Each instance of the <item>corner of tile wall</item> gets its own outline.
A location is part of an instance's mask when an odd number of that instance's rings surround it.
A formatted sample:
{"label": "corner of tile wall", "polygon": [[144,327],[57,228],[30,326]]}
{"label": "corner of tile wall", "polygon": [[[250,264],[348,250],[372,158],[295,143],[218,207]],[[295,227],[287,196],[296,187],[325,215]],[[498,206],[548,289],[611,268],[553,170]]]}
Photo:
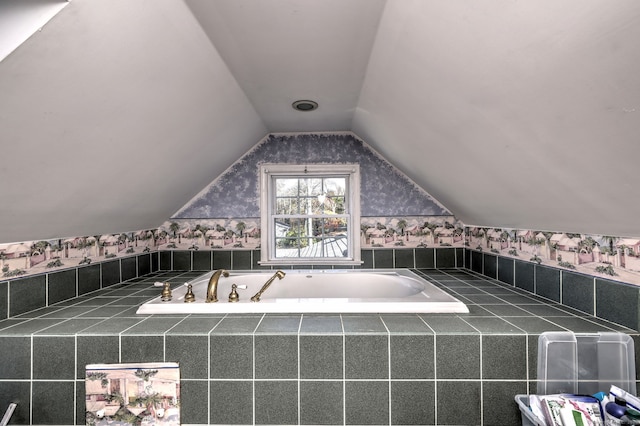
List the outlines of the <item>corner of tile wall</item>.
{"label": "corner of tile wall", "polygon": [[573,271],[540,264],[532,262],[466,248],[464,258],[466,262],[464,268],[545,298],[552,302],[561,304],[591,315],[640,331],[640,286]]}

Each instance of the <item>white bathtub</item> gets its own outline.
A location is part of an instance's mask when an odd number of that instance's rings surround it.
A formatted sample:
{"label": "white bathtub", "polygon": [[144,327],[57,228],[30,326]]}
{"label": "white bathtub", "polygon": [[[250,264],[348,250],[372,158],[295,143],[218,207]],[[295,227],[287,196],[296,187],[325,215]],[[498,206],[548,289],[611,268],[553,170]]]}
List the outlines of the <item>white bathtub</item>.
{"label": "white bathtub", "polygon": [[[251,302],[250,298],[257,293],[266,281],[274,275],[275,271],[229,271],[229,277],[220,276],[217,294],[219,301],[215,303],[205,303],[206,290],[212,271],[185,283],[172,283],[172,301],[162,302],[160,296],[138,307],[137,314],[195,314],[218,313],[468,313],[467,307],[460,301],[408,269],[378,270],[285,270],[286,276],[280,280],[276,279],[263,294],[259,302]],[[240,302],[228,303],[232,283],[247,289],[239,288]],[[189,283],[196,298],[195,302],[185,304],[184,297]],[[158,287],[158,295],[162,290]]]}

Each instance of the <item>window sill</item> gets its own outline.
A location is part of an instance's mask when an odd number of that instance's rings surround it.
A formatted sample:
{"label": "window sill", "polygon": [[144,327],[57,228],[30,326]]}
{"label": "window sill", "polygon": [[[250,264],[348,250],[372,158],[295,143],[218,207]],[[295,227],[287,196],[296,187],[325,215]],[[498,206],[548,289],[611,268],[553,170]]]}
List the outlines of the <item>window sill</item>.
{"label": "window sill", "polygon": [[284,259],[280,260],[274,260],[258,261],[258,265],[273,266],[294,266],[298,265],[321,266],[327,266],[327,267],[335,265],[356,266],[362,265],[364,262],[360,260],[355,260],[351,259],[347,260],[326,260],[320,261],[316,259],[297,259],[293,260],[289,259]]}

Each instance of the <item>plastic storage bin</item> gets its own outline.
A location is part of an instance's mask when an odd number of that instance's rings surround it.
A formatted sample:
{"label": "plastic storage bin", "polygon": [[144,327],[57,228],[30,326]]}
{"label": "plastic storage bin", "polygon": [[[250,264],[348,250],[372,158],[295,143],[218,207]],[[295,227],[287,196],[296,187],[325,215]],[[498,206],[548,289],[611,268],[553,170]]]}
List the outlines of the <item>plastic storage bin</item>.
{"label": "plastic storage bin", "polygon": [[545,426],[545,422],[539,419],[532,412],[529,407],[529,395],[516,395],[516,402],[520,408],[522,421],[522,426]]}
{"label": "plastic storage bin", "polygon": [[[538,341],[537,386],[537,394],[542,395],[565,393],[590,395],[600,391],[608,392],[612,384],[636,395],[635,371],[635,358],[634,343],[631,337],[623,333],[613,332],[587,333],[559,332],[546,332],[541,334]],[[515,399],[521,411],[523,425],[545,426],[530,412],[528,395],[516,395]]]}

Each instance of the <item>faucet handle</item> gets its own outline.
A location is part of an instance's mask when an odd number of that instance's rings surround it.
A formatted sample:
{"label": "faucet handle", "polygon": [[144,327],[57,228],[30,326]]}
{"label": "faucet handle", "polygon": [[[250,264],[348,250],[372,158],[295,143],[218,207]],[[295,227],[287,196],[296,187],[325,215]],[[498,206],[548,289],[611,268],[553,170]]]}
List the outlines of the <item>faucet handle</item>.
{"label": "faucet handle", "polygon": [[229,295],[229,302],[234,303],[239,301],[239,294],[237,293],[237,289],[246,289],[247,286],[245,285],[238,286],[236,283],[232,284],[232,289],[230,294]]}

